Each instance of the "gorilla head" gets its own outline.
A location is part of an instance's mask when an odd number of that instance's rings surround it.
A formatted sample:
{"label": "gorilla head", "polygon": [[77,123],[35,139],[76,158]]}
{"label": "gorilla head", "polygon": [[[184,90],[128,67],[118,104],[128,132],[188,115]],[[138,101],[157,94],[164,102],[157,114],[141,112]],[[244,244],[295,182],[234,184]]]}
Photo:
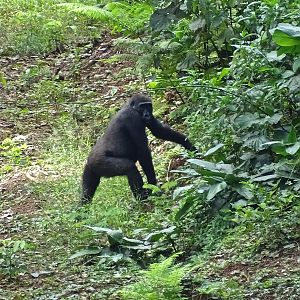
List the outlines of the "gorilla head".
{"label": "gorilla head", "polygon": [[129,100],[129,104],[132,108],[138,112],[145,124],[146,125],[150,124],[152,119],[154,118],[153,115],[152,100],[148,97],[144,95],[140,94],[136,94]]}

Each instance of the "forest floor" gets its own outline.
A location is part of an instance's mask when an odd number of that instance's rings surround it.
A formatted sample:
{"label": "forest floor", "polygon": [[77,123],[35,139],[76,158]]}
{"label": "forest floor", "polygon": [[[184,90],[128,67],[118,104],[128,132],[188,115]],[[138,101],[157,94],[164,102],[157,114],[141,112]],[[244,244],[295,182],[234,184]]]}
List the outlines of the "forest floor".
{"label": "forest floor", "polygon": [[[130,64],[109,61],[114,51],[109,37],[95,45],[89,44],[85,45],[78,51],[52,54],[45,58],[35,57],[1,57],[0,62],[0,69],[8,76],[6,84],[2,83],[0,91],[0,159],[2,175],[0,185],[0,240],[25,241],[26,245],[24,249],[13,249],[8,246],[1,248],[0,259],[6,266],[6,274],[0,274],[0,299],[119,299],[118,291],[135,280],[135,275],[139,269],[138,264],[126,263],[120,264],[117,269],[111,264],[88,261],[82,263],[68,258],[78,250],[92,242],[103,242],[103,237],[96,238],[84,225],[96,225],[104,227],[122,228],[125,232],[131,228],[154,227],[157,222],[164,222],[171,204],[166,200],[164,204],[156,203],[151,209],[142,207],[132,198],[125,178],[117,178],[106,180],[98,192],[92,204],[86,209],[78,206],[81,173],[90,145],[103,130],[110,117],[139,85],[137,78],[132,74]],[[235,253],[217,253],[202,265],[203,269],[195,272],[203,273],[203,278],[220,282],[229,287],[228,281],[237,282],[242,286],[251,286],[246,295],[227,296],[225,292],[217,298],[210,298],[190,291],[189,299],[298,299],[299,286],[293,282],[299,277],[300,247],[294,243],[268,253],[262,254],[250,261],[237,259]]]}
{"label": "forest floor", "polygon": [[[80,54],[76,56],[72,51],[61,54],[52,54],[45,58],[35,57],[5,57],[0,60],[0,69],[8,75],[7,84],[0,89],[0,129],[1,153],[0,160],[3,173],[5,168],[9,168],[9,172],[2,176],[0,184],[0,238],[26,242],[26,249],[17,253],[8,253],[10,247],[2,247],[2,257],[12,260],[7,269],[7,274],[0,275],[0,299],[55,299],[76,298],[79,294],[81,299],[118,299],[113,293],[128,280],[100,266],[94,268],[92,274],[86,265],[78,265],[68,260],[75,250],[85,245],[84,241],[92,236],[89,232],[79,233],[83,224],[96,224],[102,214],[95,211],[83,222],[77,220],[79,215],[90,214],[83,208],[78,208],[81,170],[89,148],[80,145],[80,131],[91,133],[86,129],[87,123],[84,113],[89,114],[92,110],[91,131],[100,117],[99,124],[107,122],[111,114],[110,110],[115,111],[129,96],[124,87],[135,84],[135,76],[125,76],[121,72],[131,67],[123,63],[102,63],[113,54],[110,36],[107,40],[95,45],[87,44],[80,49]],[[130,194],[121,178],[120,183],[116,180],[111,180],[107,187],[109,191],[114,189],[116,185],[120,187],[120,193],[125,193],[130,198]],[[78,103],[79,110],[71,113],[69,108],[62,105],[59,98],[69,98],[70,104]],[[107,215],[112,214],[117,220],[119,214],[123,214],[120,207],[111,203],[111,210],[106,210]],[[80,159],[75,152],[79,147],[84,149]],[[90,93],[91,97],[80,96]],[[122,208],[127,210],[126,201]],[[65,143],[69,144],[69,149],[65,148]],[[87,142],[84,136],[83,143]]]}

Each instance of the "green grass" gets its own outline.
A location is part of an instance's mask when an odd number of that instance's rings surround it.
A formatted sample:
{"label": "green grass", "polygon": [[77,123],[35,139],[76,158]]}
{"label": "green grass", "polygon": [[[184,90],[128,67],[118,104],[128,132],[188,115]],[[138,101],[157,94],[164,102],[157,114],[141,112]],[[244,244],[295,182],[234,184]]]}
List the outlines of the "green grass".
{"label": "green grass", "polygon": [[[143,206],[132,197],[126,178],[122,177],[103,179],[92,203],[83,207],[79,206],[81,172],[91,145],[90,137],[84,129],[79,129],[75,122],[65,118],[63,122],[59,122],[53,133],[43,144],[43,149],[38,162],[44,174],[35,182],[27,183],[27,195],[37,203],[40,209],[31,214],[20,214],[10,227],[12,239],[21,239],[31,244],[33,248],[19,255],[19,263],[26,266],[28,276],[20,276],[21,280],[13,279],[11,285],[7,284],[0,290],[2,295],[8,299],[19,296],[23,299],[35,299],[39,297],[48,297],[65,293],[68,289],[69,281],[87,272],[88,280],[78,279],[79,282],[83,281],[84,288],[107,281],[111,282],[111,288],[104,283],[104,291],[98,293],[86,292],[92,295],[90,299],[110,299],[105,294],[112,294],[111,289],[117,290],[119,285],[113,278],[114,271],[108,272],[105,264],[98,263],[87,266],[79,260],[70,262],[68,258],[78,250],[89,245],[99,245],[105,243],[103,239],[95,236],[83,225],[89,225],[123,229],[127,233],[138,227],[155,227],[158,219],[163,219],[163,209],[155,209],[151,212],[143,211]],[[49,271],[49,275],[41,275],[44,279],[38,288],[31,290],[28,286],[35,280],[28,274],[40,271]],[[130,266],[123,266],[121,272],[127,273],[129,269],[135,270],[135,263],[130,263]],[[12,199],[15,205],[22,205],[27,198],[22,197],[18,199]]]}

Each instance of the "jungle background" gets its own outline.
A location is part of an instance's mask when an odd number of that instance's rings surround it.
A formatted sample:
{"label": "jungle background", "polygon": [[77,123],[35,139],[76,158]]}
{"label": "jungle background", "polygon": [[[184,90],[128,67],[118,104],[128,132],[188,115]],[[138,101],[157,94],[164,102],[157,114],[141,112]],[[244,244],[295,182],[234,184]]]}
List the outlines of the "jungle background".
{"label": "jungle background", "polygon": [[[216,0],[120,1],[0,0],[0,262],[0,299],[138,299],[142,300],[223,299],[300,299],[300,171],[300,3],[292,0]],[[145,202],[136,201],[131,194],[125,177],[103,179],[92,203],[83,207],[79,205],[81,173],[90,148],[104,131],[110,119],[136,90],[146,93],[153,99],[155,116],[180,131],[186,133],[197,148],[197,152],[188,152],[178,145],[156,139],[149,134],[149,141],[159,182],[152,196]]]}

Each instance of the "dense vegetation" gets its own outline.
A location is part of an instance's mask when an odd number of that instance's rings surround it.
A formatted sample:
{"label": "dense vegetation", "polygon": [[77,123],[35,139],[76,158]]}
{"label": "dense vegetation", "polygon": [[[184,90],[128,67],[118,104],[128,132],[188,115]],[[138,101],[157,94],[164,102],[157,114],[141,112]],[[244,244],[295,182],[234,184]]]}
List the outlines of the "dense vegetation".
{"label": "dense vegetation", "polygon": [[[0,216],[0,299],[143,299],[147,300],[204,299],[299,299],[300,291],[300,197],[300,3],[290,0],[242,1],[238,0],[104,1],[16,0],[10,1],[0,0]],[[198,149],[197,153],[188,153],[180,147],[149,137],[160,185],[152,188],[157,194],[144,203],[135,202],[123,177],[104,180],[92,204],[82,207],[78,206],[81,171],[90,147],[103,132],[110,118],[135,90],[141,90],[153,97],[156,115],[189,135]]]}

